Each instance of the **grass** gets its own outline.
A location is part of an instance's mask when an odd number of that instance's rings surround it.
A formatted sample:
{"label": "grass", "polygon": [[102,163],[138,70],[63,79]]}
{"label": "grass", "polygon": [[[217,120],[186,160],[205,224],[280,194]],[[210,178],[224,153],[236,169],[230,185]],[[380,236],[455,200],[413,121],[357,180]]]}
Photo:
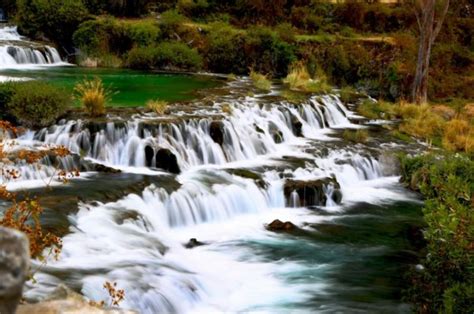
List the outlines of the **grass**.
{"label": "grass", "polygon": [[167,101],[156,99],[158,100],[149,100],[146,104],[147,108],[152,111],[159,115],[163,115],[167,112],[169,105]]}
{"label": "grass", "polygon": [[396,114],[395,109],[396,111],[396,106],[390,103],[382,101],[374,101],[370,99],[367,99],[360,104],[357,108],[357,112],[361,115],[370,119],[389,119],[393,118]]}
{"label": "grass", "polygon": [[287,76],[283,81],[288,86],[291,91],[298,91],[316,93],[327,93],[332,89],[327,82],[327,78],[325,74],[321,71],[317,71],[316,77],[314,80],[310,75],[305,64],[301,62],[297,62],[291,67],[289,72]]}
{"label": "grass", "polygon": [[474,127],[468,121],[456,118],[446,123],[442,140],[443,147],[451,151],[463,151],[469,153],[474,152]]}
{"label": "grass", "polygon": [[112,93],[104,87],[103,83],[101,79],[96,76],[93,80],[85,79],[81,82],[77,83],[74,89],[76,98],[80,101],[85,111],[90,115],[94,117],[105,115],[106,111],[106,105],[109,100]]}
{"label": "grass", "polygon": [[343,134],[343,136],[344,140],[356,143],[364,143],[368,141],[369,135],[368,131],[364,129],[360,129],[355,131],[353,130],[345,130]]}
{"label": "grass", "polygon": [[251,70],[250,75],[250,77],[255,87],[258,89],[266,91],[270,91],[271,89],[271,82],[267,77],[267,76],[254,71],[255,70]]}

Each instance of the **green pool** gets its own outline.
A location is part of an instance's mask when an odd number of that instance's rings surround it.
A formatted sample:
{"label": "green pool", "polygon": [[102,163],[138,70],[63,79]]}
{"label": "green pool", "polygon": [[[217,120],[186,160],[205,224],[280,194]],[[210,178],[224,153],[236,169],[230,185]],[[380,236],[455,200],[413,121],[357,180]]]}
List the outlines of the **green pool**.
{"label": "green pool", "polygon": [[116,93],[112,96],[111,105],[124,107],[143,106],[149,99],[160,99],[168,101],[180,101],[194,99],[196,96],[195,92],[201,89],[216,87],[220,84],[217,79],[208,76],[177,74],[167,74],[147,72],[122,69],[97,69],[73,67],[51,67],[43,69],[13,70],[0,71],[0,75],[12,77],[17,77],[46,80],[54,84],[68,89],[72,91],[76,83],[86,78],[100,77],[103,81],[105,85],[110,87]]}

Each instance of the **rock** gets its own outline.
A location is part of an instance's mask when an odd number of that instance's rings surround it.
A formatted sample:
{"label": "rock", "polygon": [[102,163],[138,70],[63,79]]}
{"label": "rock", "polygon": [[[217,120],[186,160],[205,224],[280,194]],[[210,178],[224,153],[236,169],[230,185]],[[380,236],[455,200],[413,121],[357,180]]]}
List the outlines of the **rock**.
{"label": "rock", "polygon": [[18,306],[17,314],[61,314],[65,313],[72,314],[88,313],[89,314],[133,314],[138,312],[116,308],[110,308],[93,305],[86,300],[85,300],[83,296],[71,290],[63,285],[60,285],[53,291],[51,295],[41,302],[33,304],[26,304]]}
{"label": "rock", "polygon": [[22,296],[23,288],[24,283],[28,275],[30,255],[29,250],[29,243],[27,237],[22,233],[12,229],[0,227],[0,313],[5,314],[15,313],[18,304]]}
{"label": "rock", "polygon": [[152,167],[152,163],[154,155],[154,149],[151,147],[147,145],[145,148],[145,154],[146,166],[148,167]]}
{"label": "rock", "polygon": [[177,160],[176,156],[168,149],[160,148],[156,154],[156,168],[160,168],[175,174],[179,174],[180,173],[180,169]]}
{"label": "rock", "polygon": [[216,144],[222,145],[224,142],[224,138],[223,123],[219,121],[212,121],[210,125],[210,136]]}
{"label": "rock", "polygon": [[331,196],[334,202],[338,204],[342,201],[342,194],[340,191],[340,186],[338,182],[333,178],[323,178],[323,179],[308,181],[301,181],[288,179],[285,183],[284,188],[284,193],[287,200],[287,204],[290,204],[292,193],[295,192],[298,194],[299,200],[299,204],[302,206],[326,206],[327,197],[325,191],[328,185],[333,185],[334,191]]}
{"label": "rock", "polygon": [[206,243],[198,241],[196,238],[191,238],[188,243],[184,244],[185,248],[192,249],[192,248],[205,245]]}
{"label": "rock", "polygon": [[260,174],[254,172],[246,169],[230,169],[229,172],[234,175],[244,178],[250,179],[255,181],[255,182],[259,187],[264,188],[268,187],[267,183],[265,181]]}
{"label": "rock", "polygon": [[302,137],[303,136],[302,131],[302,123],[298,120],[296,118],[292,120],[293,131],[296,137]]}
{"label": "rock", "polygon": [[270,231],[276,231],[274,232],[282,231],[287,232],[296,230],[297,228],[293,223],[289,221],[283,222],[278,219],[277,219],[270,223],[271,224],[266,225],[266,229]]}

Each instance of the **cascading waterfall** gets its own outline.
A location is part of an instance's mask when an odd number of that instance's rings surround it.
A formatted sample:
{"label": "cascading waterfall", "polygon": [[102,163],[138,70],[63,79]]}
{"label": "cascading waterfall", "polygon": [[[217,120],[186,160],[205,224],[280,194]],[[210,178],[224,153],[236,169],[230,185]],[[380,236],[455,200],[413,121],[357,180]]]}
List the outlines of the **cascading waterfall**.
{"label": "cascading waterfall", "polygon": [[[346,109],[337,97],[331,96],[313,98],[308,102],[298,106],[287,104],[270,104],[262,108],[251,99],[233,103],[233,114],[222,121],[214,121],[210,118],[192,119],[170,124],[166,122],[160,123],[138,119],[125,123],[110,123],[93,127],[81,121],[69,121],[51,128],[39,131],[33,138],[48,144],[62,145],[74,152],[111,166],[128,167],[137,167],[156,166],[156,152],[160,149],[167,149],[175,156],[181,169],[210,164],[221,165],[229,162],[252,159],[259,156],[276,152],[278,144],[282,142],[288,143],[294,141],[298,135],[311,139],[324,139],[330,128],[347,126],[354,127],[345,115]],[[212,133],[221,133],[222,143]]]}
{"label": "cascading waterfall", "polygon": [[[327,288],[325,284],[298,280],[290,285],[283,279],[290,273],[305,273],[316,266],[302,263],[256,259],[247,243],[275,243],[285,240],[264,229],[264,225],[277,217],[289,220],[298,225],[323,219],[302,206],[298,193],[292,192],[287,200],[283,189],[288,179],[304,181],[332,178],[341,186],[342,205],[332,201],[335,185],[329,184],[322,187],[328,201],[318,207],[328,211],[358,201],[379,202],[406,198],[386,187],[396,182],[396,177],[384,178],[380,163],[374,158],[349,149],[333,150],[323,156],[306,153],[307,147],[327,140],[332,128],[355,127],[348,119],[351,114],[335,96],[315,97],[298,106],[287,104],[260,104],[250,97],[232,103],[232,114],[219,121],[208,118],[182,118],[172,123],[140,117],[131,122],[110,122],[99,126],[82,121],[69,121],[25,136],[18,141],[63,145],[76,153],[99,162],[118,167],[156,167],[158,149],[168,149],[176,158],[182,172],[174,178],[180,185],[172,191],[151,184],[140,194],[131,194],[112,203],[80,203],[78,213],[70,217],[72,231],[63,238],[64,247],[60,260],[50,260],[35,277],[36,283],[31,285],[26,293],[27,298],[36,299],[47,294],[59,283],[65,282],[93,300],[106,300],[108,296],[102,288],[104,281],[115,281],[127,292],[123,307],[138,310],[142,313],[226,312],[253,311],[274,312],[289,304],[310,300],[312,291],[321,291]],[[240,167],[251,168],[257,159],[264,159],[266,167],[260,171],[261,181],[230,173],[237,161]],[[205,245],[191,249],[184,248],[184,243],[197,236]],[[290,166],[283,158],[303,158],[305,166]]]}
{"label": "cascading waterfall", "polygon": [[29,42],[23,37],[19,35],[16,26],[0,27],[0,68],[6,69],[7,68],[24,68],[33,65],[65,65],[56,49],[47,45],[42,46]]}

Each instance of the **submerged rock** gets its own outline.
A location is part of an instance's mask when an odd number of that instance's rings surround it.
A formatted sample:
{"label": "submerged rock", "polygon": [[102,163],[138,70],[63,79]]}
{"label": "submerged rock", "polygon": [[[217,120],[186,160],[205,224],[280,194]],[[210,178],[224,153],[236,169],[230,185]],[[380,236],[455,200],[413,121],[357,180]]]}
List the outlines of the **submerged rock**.
{"label": "submerged rock", "polygon": [[191,249],[195,247],[206,245],[206,243],[198,241],[196,238],[191,238],[188,243],[184,244],[185,248]]}
{"label": "submerged rock", "polygon": [[175,174],[179,174],[180,173],[180,169],[177,160],[176,156],[168,149],[160,148],[156,154],[156,167],[160,168]]}
{"label": "submerged rock", "polygon": [[286,180],[284,187],[284,193],[287,200],[287,204],[292,204],[292,194],[296,192],[300,206],[325,206],[327,201],[327,190],[331,184],[334,189],[330,196],[335,203],[340,204],[342,200],[342,195],[339,183],[333,178],[325,178],[321,179],[308,181],[291,180],[291,179]]}
{"label": "submerged rock", "polygon": [[277,219],[270,223],[271,224],[266,225],[266,229],[270,231],[276,231],[274,232],[282,231],[286,232],[291,231],[293,231],[297,229],[296,225],[289,221],[283,222],[278,219]]}

